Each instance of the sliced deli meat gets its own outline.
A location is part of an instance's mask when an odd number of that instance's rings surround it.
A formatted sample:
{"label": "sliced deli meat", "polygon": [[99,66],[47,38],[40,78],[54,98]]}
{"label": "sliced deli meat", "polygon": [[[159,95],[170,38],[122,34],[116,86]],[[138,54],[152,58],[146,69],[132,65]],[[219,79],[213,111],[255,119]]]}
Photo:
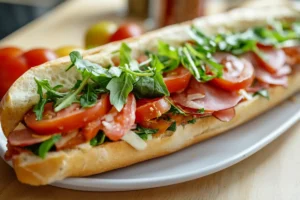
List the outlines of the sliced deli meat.
{"label": "sliced deli meat", "polygon": [[[288,82],[288,80],[287,76],[291,71],[290,67],[282,62],[282,58],[280,59],[279,59],[281,67],[276,70],[274,74],[270,73],[263,65],[265,64],[262,64],[254,53],[248,53],[244,55],[243,54],[243,58],[251,62],[255,69],[255,77],[260,81],[264,83],[272,85],[287,86]],[[274,63],[276,60],[275,58],[275,60]]]}
{"label": "sliced deli meat", "polygon": [[256,77],[259,81],[273,85],[287,86],[288,82],[288,77],[286,76],[279,76],[270,74],[270,73],[263,69],[259,67],[256,67],[255,72]]}
{"label": "sliced deli meat", "polygon": [[213,112],[213,116],[220,120],[220,121],[227,122],[231,121],[235,116],[235,109],[233,108],[229,108],[229,109],[217,111],[215,112]]}
{"label": "sliced deli meat", "polygon": [[23,147],[35,144],[40,143],[50,138],[52,136],[43,136],[35,135],[33,131],[27,128],[19,130],[18,130],[11,132],[9,136],[8,137],[8,141],[10,145],[15,146]]}
{"label": "sliced deli meat", "polygon": [[[188,89],[182,93],[173,95],[172,97],[175,103],[188,108],[197,109],[203,109],[206,111],[217,111],[227,109],[236,106],[242,99],[244,97],[236,92],[231,92],[220,89],[210,84],[197,82],[194,78],[190,84]],[[191,95],[195,98],[190,98]],[[198,96],[196,94],[202,94]]]}
{"label": "sliced deli meat", "polygon": [[259,53],[254,53],[254,58],[259,66],[263,68],[267,71],[272,74],[276,74],[277,71],[285,65],[286,61],[286,56],[284,51],[280,49],[266,48],[268,49],[261,49],[260,48]]}

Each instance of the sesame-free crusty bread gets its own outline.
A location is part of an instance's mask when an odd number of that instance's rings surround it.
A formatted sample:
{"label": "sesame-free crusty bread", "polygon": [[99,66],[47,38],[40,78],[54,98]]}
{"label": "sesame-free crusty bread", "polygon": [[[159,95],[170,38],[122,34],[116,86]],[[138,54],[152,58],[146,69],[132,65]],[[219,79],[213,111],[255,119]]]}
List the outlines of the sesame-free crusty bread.
{"label": "sesame-free crusty bread", "polygon": [[[236,108],[236,117],[231,121],[226,123],[218,120],[213,117],[200,118],[195,124],[189,124],[183,127],[179,126],[176,131],[172,135],[164,134],[147,142],[148,146],[144,151],[138,151],[123,141],[106,143],[96,147],[92,147],[88,144],[82,144],[73,149],[56,152],[50,152],[44,160],[31,154],[23,153],[13,158],[13,163],[18,179],[22,182],[34,185],[41,185],[46,184],[72,176],[85,176],[99,173],[131,165],[142,161],[169,154],[208,138],[212,137],[245,122],[271,108],[293,94],[300,90],[300,75],[299,71],[292,74],[289,78],[289,88],[277,87],[270,88],[270,100],[259,97],[240,103]],[[189,39],[186,28],[193,24],[207,34],[214,34],[221,30],[242,30],[255,25],[266,23],[266,19],[269,17],[281,19],[294,19],[300,17],[299,13],[288,7],[272,7],[260,9],[238,9],[228,13],[197,19],[182,24],[170,26],[153,32],[148,33],[140,37],[129,39],[124,41],[132,48],[134,56],[138,56],[146,49],[154,49],[157,40],[163,40],[173,45],[177,45]],[[41,79],[48,79],[51,85],[63,84],[66,90],[72,87],[80,75],[75,69],[65,72],[66,67],[70,64],[69,58],[65,57],[60,59],[49,62],[28,71],[15,82],[1,101],[1,122],[4,134],[7,136],[17,125],[22,120],[25,113],[37,103],[39,98],[36,91],[37,89],[34,81],[34,77]],[[116,42],[87,51],[83,53],[85,59],[98,63],[104,66],[111,63],[112,53],[120,47],[121,42]]]}

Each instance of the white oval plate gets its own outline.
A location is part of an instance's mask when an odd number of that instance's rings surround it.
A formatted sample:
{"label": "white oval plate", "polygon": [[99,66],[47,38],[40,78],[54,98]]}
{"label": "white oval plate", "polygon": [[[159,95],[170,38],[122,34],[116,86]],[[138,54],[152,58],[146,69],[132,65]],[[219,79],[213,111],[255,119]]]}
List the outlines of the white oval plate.
{"label": "white oval plate", "polygon": [[[259,150],[271,142],[282,134],[290,127],[300,119],[300,94],[297,95],[297,102],[287,101],[268,112],[226,133],[195,145],[186,149],[180,151],[171,155],[151,160],[122,169],[116,170],[99,175],[81,178],[69,178],[55,183],[52,185],[59,187],[78,190],[93,191],[121,191],[151,188],[169,185],[196,179],[216,172],[226,168],[246,158]],[[6,140],[1,130],[0,137],[0,152],[2,158],[6,148]]]}

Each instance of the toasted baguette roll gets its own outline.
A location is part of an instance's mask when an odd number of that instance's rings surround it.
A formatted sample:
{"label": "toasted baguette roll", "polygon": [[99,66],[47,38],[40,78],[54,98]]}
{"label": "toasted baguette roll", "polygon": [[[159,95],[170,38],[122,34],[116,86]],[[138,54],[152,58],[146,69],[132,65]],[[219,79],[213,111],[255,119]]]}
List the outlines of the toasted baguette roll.
{"label": "toasted baguette roll", "polygon": [[[270,96],[270,100],[259,97],[241,103],[236,106],[236,117],[231,121],[226,123],[218,120],[213,117],[200,118],[195,124],[189,124],[185,126],[179,126],[173,134],[166,133],[147,142],[148,146],[145,150],[138,151],[123,141],[106,143],[96,147],[92,147],[88,144],[82,144],[73,149],[54,152],[50,152],[44,160],[31,154],[23,153],[13,158],[13,163],[18,179],[22,182],[34,185],[43,185],[72,176],[85,176],[99,173],[123,167],[154,158],[169,154],[206,139],[214,136],[232,128],[266,111],[290,96],[300,90],[300,72],[294,72],[289,78],[289,84],[288,88],[278,87],[273,87],[269,90]],[[177,45],[189,39],[186,28],[193,24],[207,34],[214,34],[221,30],[242,30],[258,24],[266,24],[266,19],[270,17],[280,19],[294,19],[299,17],[299,13],[292,9],[287,7],[274,7],[276,8],[261,9],[240,9],[224,14],[198,19],[181,24],[168,27],[149,33],[137,38],[129,39],[124,41],[131,47],[135,56],[143,53],[145,49],[154,49],[157,40],[163,40],[173,45]],[[62,58],[31,69],[27,72],[15,82],[1,102],[1,122],[4,134],[7,136],[12,131],[23,118],[26,112],[38,103],[39,98],[34,77],[41,79],[48,79],[51,85],[63,84],[66,89],[71,88],[78,79],[80,79],[80,75],[75,69],[65,72],[66,67],[70,64],[69,58]],[[115,42],[83,53],[85,59],[104,65],[111,64],[112,52],[120,48],[120,42]]]}

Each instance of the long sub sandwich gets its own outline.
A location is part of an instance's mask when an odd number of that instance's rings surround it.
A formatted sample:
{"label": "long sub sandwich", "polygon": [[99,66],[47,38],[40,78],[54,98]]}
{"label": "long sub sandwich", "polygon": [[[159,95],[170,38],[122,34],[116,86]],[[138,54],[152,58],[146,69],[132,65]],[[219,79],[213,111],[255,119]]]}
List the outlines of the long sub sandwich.
{"label": "long sub sandwich", "polygon": [[55,60],[29,70],[14,83],[1,102],[1,123],[3,131],[8,140],[5,158],[12,161],[17,177],[21,182],[33,185],[44,185],[67,177],[92,175],[127,166],[157,157],[166,155],[219,134],[249,120],[271,108],[300,90],[300,71],[298,66],[300,62],[300,25],[297,21],[299,13],[288,7],[270,7],[267,12],[263,9],[240,9],[224,14],[197,19],[182,24],[170,26],[144,35],[140,37],[113,43],[84,52],[72,52],[69,57]]}

